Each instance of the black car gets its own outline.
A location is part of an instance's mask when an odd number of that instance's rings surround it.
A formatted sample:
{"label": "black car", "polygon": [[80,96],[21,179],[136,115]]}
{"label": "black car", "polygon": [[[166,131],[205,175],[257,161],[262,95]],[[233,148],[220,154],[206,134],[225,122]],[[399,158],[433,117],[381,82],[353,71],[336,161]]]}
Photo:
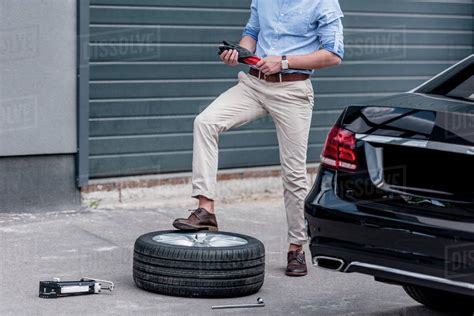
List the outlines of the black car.
{"label": "black car", "polygon": [[346,107],[329,134],[321,155],[321,164],[316,181],[305,202],[305,213],[311,240],[310,247],[313,264],[320,267],[347,273],[356,272],[374,276],[375,280],[403,286],[407,293],[418,302],[435,309],[474,311],[474,54],[414,90],[375,101]]}

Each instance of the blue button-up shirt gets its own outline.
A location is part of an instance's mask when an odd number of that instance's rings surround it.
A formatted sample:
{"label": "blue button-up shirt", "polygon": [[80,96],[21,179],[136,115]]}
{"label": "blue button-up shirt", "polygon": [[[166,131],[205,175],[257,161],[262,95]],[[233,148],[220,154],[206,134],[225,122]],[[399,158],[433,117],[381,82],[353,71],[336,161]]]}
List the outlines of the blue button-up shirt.
{"label": "blue button-up shirt", "polygon": [[[251,15],[242,36],[250,36],[257,41],[256,55],[263,58],[268,56],[299,55],[309,54],[322,48],[331,52],[342,58],[344,57],[343,28],[341,19],[343,15],[338,0],[252,0],[251,7]],[[312,73],[312,70],[290,70],[286,72],[295,72]]]}

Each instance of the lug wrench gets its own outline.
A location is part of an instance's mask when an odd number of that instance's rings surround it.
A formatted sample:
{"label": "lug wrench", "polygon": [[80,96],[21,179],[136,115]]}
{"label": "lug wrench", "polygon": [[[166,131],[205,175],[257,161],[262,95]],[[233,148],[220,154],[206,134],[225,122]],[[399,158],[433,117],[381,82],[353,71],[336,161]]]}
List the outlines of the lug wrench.
{"label": "lug wrench", "polygon": [[228,305],[212,306],[212,309],[225,309],[244,308],[251,308],[264,307],[265,305],[265,304],[262,298],[258,297],[260,298],[257,298],[257,304],[246,304]]}

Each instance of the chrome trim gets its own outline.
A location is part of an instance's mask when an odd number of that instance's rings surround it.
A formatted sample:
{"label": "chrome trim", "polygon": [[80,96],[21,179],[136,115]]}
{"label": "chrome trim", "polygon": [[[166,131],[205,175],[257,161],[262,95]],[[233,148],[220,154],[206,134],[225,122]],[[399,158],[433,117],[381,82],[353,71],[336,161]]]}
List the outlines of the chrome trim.
{"label": "chrome trim", "polygon": [[[321,269],[333,271],[342,271],[342,267],[343,268],[345,263],[344,260],[337,258],[325,256],[316,256],[312,258],[313,264],[313,266],[317,267]],[[340,264],[338,268],[336,269],[332,269],[324,267],[319,266],[318,262],[317,260],[319,259],[330,260],[338,262]]]}
{"label": "chrome trim", "polygon": [[421,140],[415,140],[398,137],[385,136],[362,134],[358,133],[360,134],[356,134],[356,139],[361,140],[367,142],[383,144],[388,144],[419,148],[424,148],[441,151],[447,152],[458,153],[463,154],[474,155],[474,153],[472,145],[463,145],[447,143],[433,141]]}
{"label": "chrome trim", "polygon": [[430,281],[447,285],[469,289],[474,291],[474,284],[465,282],[455,281],[439,277],[403,270],[372,264],[354,261],[349,264],[344,270],[343,272],[348,273],[351,267],[356,266],[396,274],[414,278],[419,279]]}
{"label": "chrome trim", "polygon": [[428,142],[427,140],[416,140],[390,136],[374,135],[358,133],[356,135],[356,139],[361,140],[368,142],[384,144],[391,144],[404,145],[412,147],[421,147],[423,148],[427,146]]}
{"label": "chrome trim", "polygon": [[371,143],[365,142],[364,147],[367,163],[369,176],[372,182],[377,188],[381,188],[385,186],[385,181],[383,163],[383,152],[381,147],[375,147],[370,144]]}

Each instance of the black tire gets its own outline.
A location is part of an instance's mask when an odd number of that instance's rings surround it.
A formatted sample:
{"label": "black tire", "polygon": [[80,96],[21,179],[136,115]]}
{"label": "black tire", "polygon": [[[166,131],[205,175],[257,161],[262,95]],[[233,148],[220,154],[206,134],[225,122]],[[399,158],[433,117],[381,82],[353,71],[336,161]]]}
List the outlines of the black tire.
{"label": "black tire", "polygon": [[245,296],[257,293],[264,283],[265,263],[265,252],[264,245],[255,238],[239,234],[224,232],[212,233],[212,234],[228,236],[244,239],[247,243],[242,245],[236,245],[224,247],[194,246],[179,246],[153,240],[155,236],[167,234],[185,234],[190,232],[175,231],[152,232],[141,236],[135,241],[133,264],[133,280],[139,288],[156,293],[175,296],[216,298]]}
{"label": "black tire", "polygon": [[442,311],[449,312],[463,312],[474,313],[474,297],[465,296],[444,291],[428,288],[417,286],[411,286],[405,285],[404,289],[407,294],[416,301],[430,308]]}

